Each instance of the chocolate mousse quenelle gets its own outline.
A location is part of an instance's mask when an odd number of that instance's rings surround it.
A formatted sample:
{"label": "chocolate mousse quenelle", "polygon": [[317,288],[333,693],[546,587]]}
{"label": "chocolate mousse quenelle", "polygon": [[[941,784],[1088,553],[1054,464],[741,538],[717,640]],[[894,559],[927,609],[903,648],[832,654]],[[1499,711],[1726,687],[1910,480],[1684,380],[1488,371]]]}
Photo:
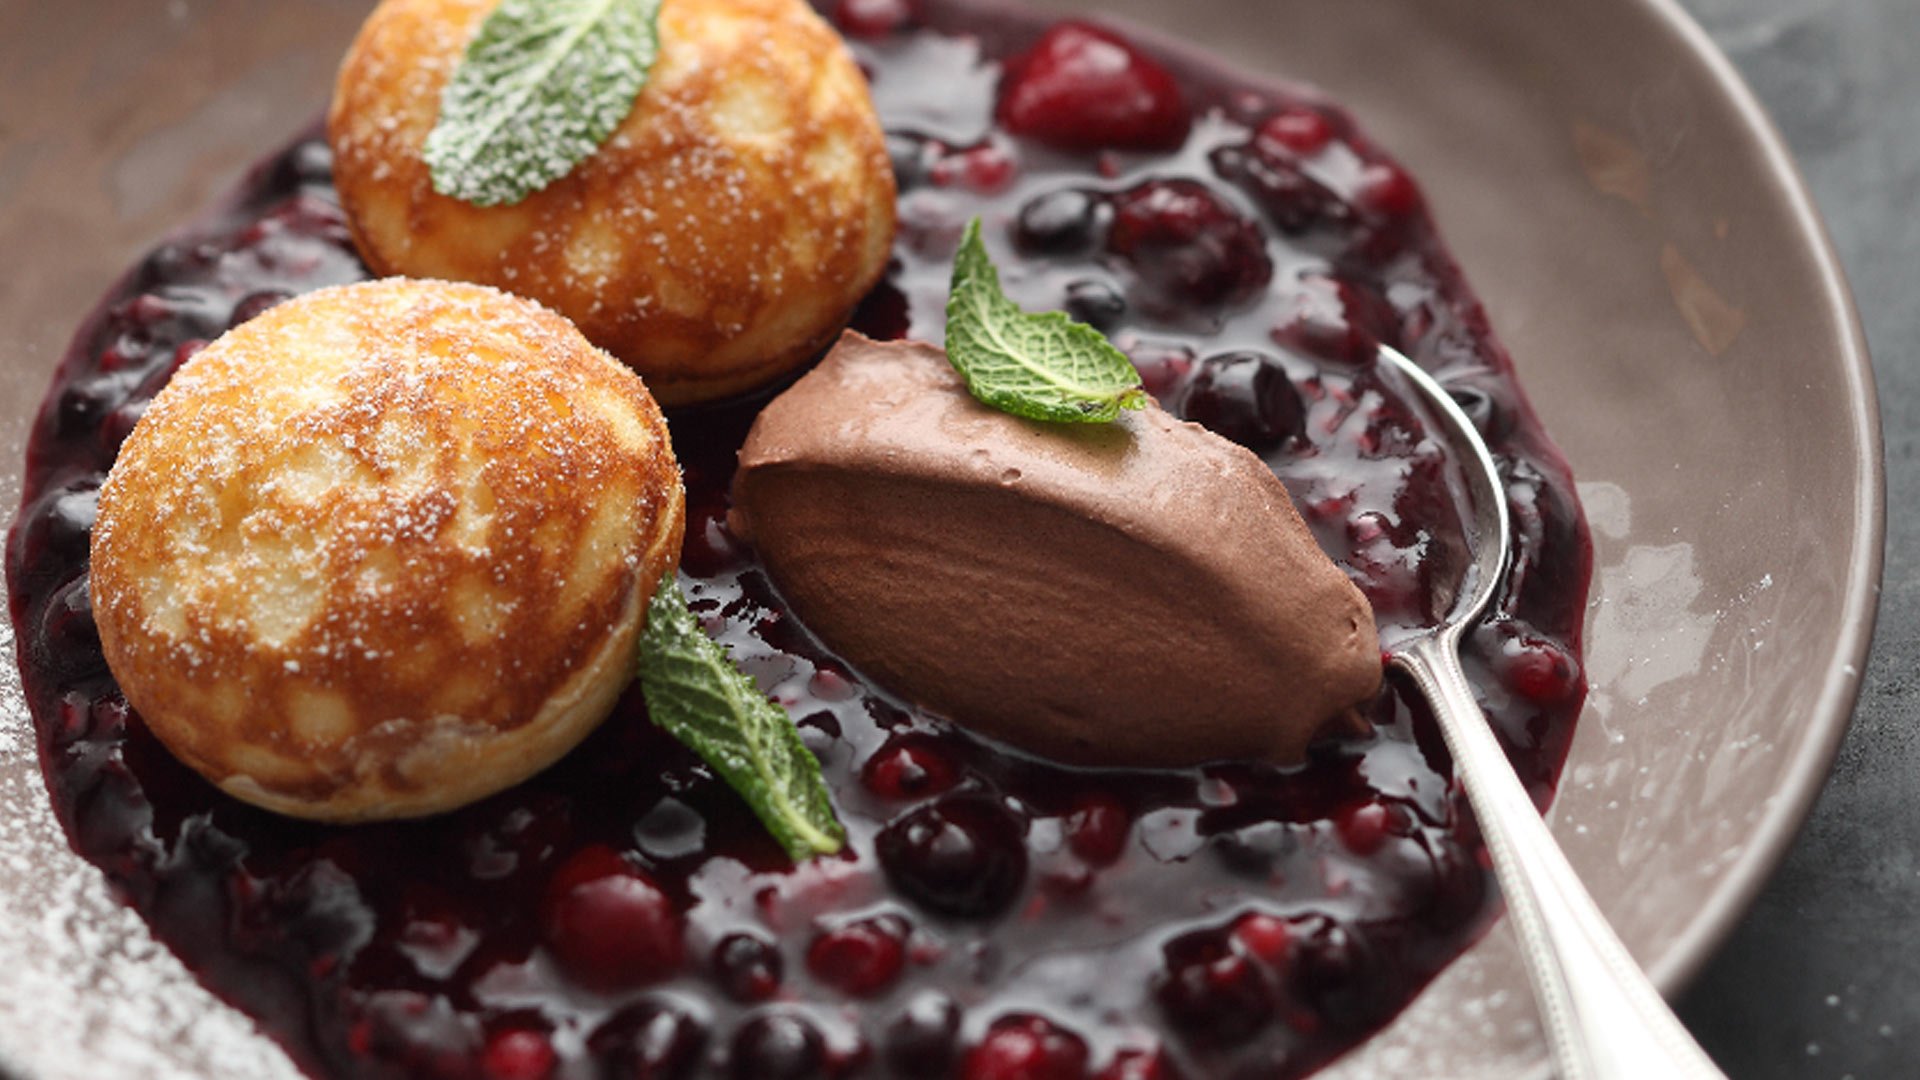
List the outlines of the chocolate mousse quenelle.
{"label": "chocolate mousse quenelle", "polygon": [[[1014,417],[974,399],[939,347],[921,343],[878,343],[849,332],[819,366],[764,408],[741,450],[729,525],[757,548],[777,584],[804,621],[835,651],[912,703],[1043,756],[1073,763],[1153,767],[1241,757],[1297,763],[1316,734],[1378,689],[1382,667],[1373,616],[1365,597],[1319,548],[1270,469],[1249,450],[1152,406],[1094,426]],[[1193,661],[1170,666],[1163,660],[1172,641]]]}

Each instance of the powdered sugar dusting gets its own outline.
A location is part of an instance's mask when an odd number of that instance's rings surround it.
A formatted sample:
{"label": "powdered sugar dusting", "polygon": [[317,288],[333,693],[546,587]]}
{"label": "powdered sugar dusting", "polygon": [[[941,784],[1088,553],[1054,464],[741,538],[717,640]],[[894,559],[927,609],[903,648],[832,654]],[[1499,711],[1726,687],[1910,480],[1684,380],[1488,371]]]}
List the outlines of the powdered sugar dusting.
{"label": "powdered sugar dusting", "polygon": [[574,320],[590,339],[640,371],[657,398],[669,404],[716,398],[756,385],[816,354],[884,268],[893,227],[893,175],[863,76],[836,36],[806,4],[793,0],[746,0],[668,5],[659,12],[660,54],[631,113],[602,146],[559,179],[511,206],[477,207],[435,194],[425,151],[447,78],[466,41],[448,22],[470,25],[485,15],[485,4],[417,1],[382,5],[346,61],[330,124],[337,184],[363,251],[374,271],[490,283],[538,300]]}
{"label": "powdered sugar dusting", "polygon": [[290,1080],[301,1075],[282,1051],[257,1031],[250,1021],[205,990],[169,950],[155,942],[140,918],[113,898],[100,871],[81,861],[68,847],[52,813],[40,773],[30,721],[21,690],[12,627],[0,621],[0,806],[0,875],[8,884],[0,893],[0,955],[7,958],[7,1025],[15,1031],[32,1030],[33,1038],[11,1040],[0,1066],[45,1080],[91,1080],[108,1075],[171,1080],[222,1076]]}
{"label": "powdered sugar dusting", "polygon": [[[228,790],[273,807],[340,820],[442,808],[508,784],[545,761],[509,749],[513,733],[561,722],[561,688],[593,667],[602,640],[639,616],[628,597],[639,577],[637,555],[677,528],[678,508],[654,497],[678,490],[662,419],[636,376],[539,306],[485,287],[391,279],[319,290],[286,302],[226,333],[184,365],[149,406],[112,467],[93,532],[90,593],[107,658],[128,698],[165,743]],[[507,756],[512,770],[495,780],[462,763],[455,788],[404,766],[416,756],[389,720],[436,732],[446,717],[492,757]]]}

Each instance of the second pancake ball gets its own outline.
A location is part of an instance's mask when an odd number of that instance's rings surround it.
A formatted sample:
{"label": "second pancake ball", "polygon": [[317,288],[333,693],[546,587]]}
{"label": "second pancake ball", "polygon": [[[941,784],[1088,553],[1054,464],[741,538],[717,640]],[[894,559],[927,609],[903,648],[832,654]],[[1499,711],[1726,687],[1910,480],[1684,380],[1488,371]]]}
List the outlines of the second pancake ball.
{"label": "second pancake ball", "polygon": [[494,0],[385,0],[364,25],[340,71],[329,120],[337,183],[362,255],[375,272],[482,282],[537,299],[572,319],[590,339],[638,370],[663,405],[684,404],[735,395],[776,379],[823,349],[885,268],[895,225],[894,179],[865,79],[837,35],[802,0],[665,0],[658,15],[659,55],[630,115],[599,150],[562,178],[513,205],[480,208],[435,192],[422,152],[440,113],[441,92]]}

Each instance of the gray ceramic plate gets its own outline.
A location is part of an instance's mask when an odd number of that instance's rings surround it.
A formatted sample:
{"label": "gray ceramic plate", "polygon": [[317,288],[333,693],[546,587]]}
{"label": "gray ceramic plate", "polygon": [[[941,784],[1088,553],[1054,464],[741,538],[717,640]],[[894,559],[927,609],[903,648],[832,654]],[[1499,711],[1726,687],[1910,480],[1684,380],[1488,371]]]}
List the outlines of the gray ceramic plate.
{"label": "gray ceramic plate", "polygon": [[[1246,66],[1316,81],[1342,101],[1425,182],[1440,223],[1517,359],[1536,406],[1578,473],[1598,552],[1587,661],[1593,687],[1553,819],[1556,833],[1627,943],[1666,987],[1683,980],[1738,917],[1790,840],[1824,778],[1855,698],[1879,586],[1882,520],[1879,434],[1867,354],[1836,260],[1780,142],[1730,68],[1669,0],[1380,0],[1335,5],[1304,0],[1127,0],[1110,8],[1171,29]],[[0,504],[15,505],[25,427],[73,327],[119,270],[313,114],[366,3],[343,0],[0,0],[0,445]],[[69,851],[48,812],[10,654],[0,664],[0,1063],[35,1077],[293,1075],[283,1055],[239,1015],[209,997]],[[1334,1069],[1336,1075],[1509,1077],[1542,1070],[1524,980],[1502,929],[1448,970],[1392,1027]]]}

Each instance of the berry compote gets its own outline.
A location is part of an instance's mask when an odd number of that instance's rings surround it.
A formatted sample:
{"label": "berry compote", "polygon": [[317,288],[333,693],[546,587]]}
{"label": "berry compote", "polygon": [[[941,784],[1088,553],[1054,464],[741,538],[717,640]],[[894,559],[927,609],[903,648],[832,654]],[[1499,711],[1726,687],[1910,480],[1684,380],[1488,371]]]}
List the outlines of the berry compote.
{"label": "berry compote", "polygon": [[[1484,855],[1429,714],[1392,681],[1366,708],[1366,728],[1324,742],[1296,769],[1242,762],[1170,771],[1078,771],[1023,757],[905,708],[840,663],[796,621],[724,521],[733,454],[759,403],[743,402],[672,417],[690,499],[683,581],[708,627],[793,716],[821,760],[851,840],[843,855],[791,866],[731,790],[649,723],[635,694],[572,756],[516,789],[433,820],[334,828],[278,817],[229,799],[165,753],[126,705],[102,659],[88,600],[87,538],[102,477],[148,400],[202,343],[293,293],[364,277],[331,188],[325,145],[310,134],[261,166],[224,210],[152,251],[83,326],[42,407],[28,452],[24,502],[6,553],[11,606],[49,789],[72,842],[208,984],[258,1020],[317,1075],[492,1078],[886,1076],[996,1078],[1299,1076],[1381,1025],[1487,924],[1494,902]],[[980,216],[1009,291],[1028,308],[1066,308],[1111,334],[1165,405],[1253,448],[1282,477],[1321,544],[1370,596],[1386,639],[1427,622],[1462,558],[1462,491],[1440,447],[1372,357],[1373,342],[1394,344],[1439,376],[1489,439],[1509,488],[1516,556],[1491,618],[1471,636],[1465,663],[1482,702],[1536,800],[1548,799],[1584,694],[1578,643],[1591,555],[1572,485],[1408,177],[1336,107],[1305,90],[1250,83],[1104,30],[938,0],[843,0],[831,5],[873,81],[902,189],[896,261],[854,319],[870,335],[940,339],[949,262],[966,220]],[[1196,662],[1181,640],[1164,641],[1167,666]]]}

